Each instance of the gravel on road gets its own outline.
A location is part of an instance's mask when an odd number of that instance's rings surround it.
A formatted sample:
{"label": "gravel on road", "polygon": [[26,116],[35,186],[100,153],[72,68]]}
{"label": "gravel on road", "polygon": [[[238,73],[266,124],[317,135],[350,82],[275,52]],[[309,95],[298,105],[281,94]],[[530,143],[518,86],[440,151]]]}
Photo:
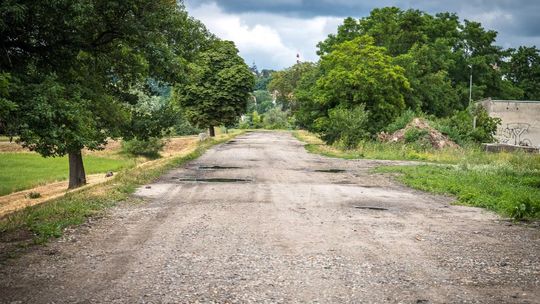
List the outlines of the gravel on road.
{"label": "gravel on road", "polygon": [[62,238],[0,266],[0,303],[540,303],[540,229],[510,224],[491,212],[477,208],[450,205],[453,198],[428,194],[405,187],[394,181],[391,176],[371,173],[373,167],[407,162],[333,159],[307,153],[301,143],[286,132],[252,132],[213,148],[200,158],[170,172],[151,184],[143,186],[135,193],[146,202],[139,204],[122,204],[110,211],[107,216],[67,232]]}

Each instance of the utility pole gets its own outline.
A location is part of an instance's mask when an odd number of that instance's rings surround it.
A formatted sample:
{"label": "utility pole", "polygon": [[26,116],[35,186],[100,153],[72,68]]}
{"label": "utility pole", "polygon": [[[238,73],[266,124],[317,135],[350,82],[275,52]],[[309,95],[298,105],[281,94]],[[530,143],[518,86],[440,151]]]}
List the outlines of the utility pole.
{"label": "utility pole", "polygon": [[472,71],[472,65],[468,65],[470,69],[470,81],[469,98],[469,104],[472,104],[472,76],[473,78]]}
{"label": "utility pole", "polygon": [[[472,100],[472,76],[473,78],[472,71],[472,65],[468,65],[470,69],[470,80],[469,97],[469,107],[471,106],[473,101]],[[476,122],[477,118],[475,114],[473,117],[473,129],[476,129]],[[472,108],[471,110],[473,110]]]}

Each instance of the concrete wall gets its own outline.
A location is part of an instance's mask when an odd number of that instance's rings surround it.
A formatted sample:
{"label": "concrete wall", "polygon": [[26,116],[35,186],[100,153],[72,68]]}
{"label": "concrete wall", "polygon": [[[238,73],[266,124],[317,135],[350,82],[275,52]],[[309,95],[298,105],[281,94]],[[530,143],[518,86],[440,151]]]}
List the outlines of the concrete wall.
{"label": "concrete wall", "polygon": [[501,118],[502,122],[498,129],[496,136],[500,143],[505,143],[515,145],[522,145],[540,147],[540,101],[525,101],[503,100],[494,100],[488,99],[480,102],[484,106],[491,117],[496,117]]}

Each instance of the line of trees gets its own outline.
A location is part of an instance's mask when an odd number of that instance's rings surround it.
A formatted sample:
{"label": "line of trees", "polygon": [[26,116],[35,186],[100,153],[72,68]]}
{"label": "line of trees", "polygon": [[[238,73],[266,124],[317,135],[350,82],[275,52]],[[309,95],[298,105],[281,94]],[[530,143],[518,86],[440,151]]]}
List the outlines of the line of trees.
{"label": "line of trees", "polygon": [[[246,96],[251,90],[253,80],[245,74],[250,72],[232,43],[221,41],[207,31],[203,24],[189,16],[181,2],[173,0],[59,0],[55,1],[13,0],[0,3],[0,132],[16,138],[20,144],[45,156],[69,155],[69,189],[86,184],[86,179],[81,151],[85,148],[92,150],[103,148],[109,138],[137,138],[142,140],[159,136],[174,123],[180,111],[185,112],[192,125],[208,127],[230,122],[232,116],[241,114],[246,104]],[[148,106],[148,101],[173,87],[173,97],[161,101],[159,106]],[[208,92],[197,92],[192,86],[210,87]],[[212,67],[220,61],[219,68]]]}
{"label": "line of trees", "polygon": [[[433,15],[417,10],[404,10],[394,7],[373,9],[369,16],[360,19],[346,18],[335,34],[331,34],[317,45],[320,58],[318,63],[301,63],[273,74],[268,87],[278,92],[279,100],[286,108],[291,109],[299,126],[319,133],[330,142],[340,140],[339,136],[326,136],[342,123],[333,120],[348,117],[349,121],[353,120],[350,113],[358,113],[358,123],[363,122],[366,137],[373,137],[408,110],[440,118],[470,117],[469,82],[471,72],[474,79],[472,100],[488,97],[503,99],[540,99],[540,51],[534,47],[520,47],[516,49],[504,49],[494,44],[498,33],[483,28],[480,23],[466,20],[461,22],[456,14],[444,13]],[[483,133],[486,137],[475,137],[477,141],[489,140],[493,132],[492,121],[485,121],[490,129]]]}

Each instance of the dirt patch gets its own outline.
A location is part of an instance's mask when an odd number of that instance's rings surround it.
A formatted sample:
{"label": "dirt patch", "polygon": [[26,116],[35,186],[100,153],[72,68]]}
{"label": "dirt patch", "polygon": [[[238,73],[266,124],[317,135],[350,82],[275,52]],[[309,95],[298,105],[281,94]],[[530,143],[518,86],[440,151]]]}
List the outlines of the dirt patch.
{"label": "dirt patch", "polygon": [[[30,189],[13,193],[5,196],[0,196],[0,217],[12,212],[31,206],[33,206],[62,196],[69,192],[78,191],[87,187],[101,183],[102,183],[113,177],[106,178],[104,173],[87,175],[87,186],[72,190],[67,190],[68,186],[68,181],[61,181],[47,184]],[[30,198],[30,193],[40,193],[40,198]]]}
{"label": "dirt patch", "polygon": [[390,134],[383,132],[378,135],[379,140],[385,142],[407,142],[407,133],[416,130],[419,132],[426,133],[421,136],[428,139],[432,147],[436,149],[451,148],[458,148],[459,146],[447,136],[443,134],[439,131],[429,125],[428,122],[420,118],[414,118],[406,127],[397,131],[392,134]]}

